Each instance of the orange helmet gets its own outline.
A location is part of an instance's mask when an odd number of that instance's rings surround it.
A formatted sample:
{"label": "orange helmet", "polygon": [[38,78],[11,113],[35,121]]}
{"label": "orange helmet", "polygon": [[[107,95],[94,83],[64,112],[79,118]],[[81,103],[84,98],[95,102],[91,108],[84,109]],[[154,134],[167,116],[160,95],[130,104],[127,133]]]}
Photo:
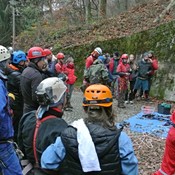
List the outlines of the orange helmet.
{"label": "orange helmet", "polygon": [[46,55],[44,51],[41,47],[33,47],[29,49],[27,55],[27,57],[30,61],[32,59],[46,57]]}
{"label": "orange helmet", "polygon": [[121,59],[128,59],[128,54],[122,54]]}
{"label": "orange helmet", "polygon": [[90,85],[90,86],[86,88],[84,95],[83,104],[84,108],[86,106],[92,106],[96,105],[94,106],[110,107],[112,104],[112,94],[110,90],[107,86],[99,84],[93,84],[95,85]]}
{"label": "orange helmet", "polygon": [[60,52],[61,53],[58,53],[56,57],[58,58],[56,59],[64,59],[65,55],[64,54]]}
{"label": "orange helmet", "polygon": [[46,55],[47,56],[52,54],[51,50],[49,49],[44,49],[44,51]]}

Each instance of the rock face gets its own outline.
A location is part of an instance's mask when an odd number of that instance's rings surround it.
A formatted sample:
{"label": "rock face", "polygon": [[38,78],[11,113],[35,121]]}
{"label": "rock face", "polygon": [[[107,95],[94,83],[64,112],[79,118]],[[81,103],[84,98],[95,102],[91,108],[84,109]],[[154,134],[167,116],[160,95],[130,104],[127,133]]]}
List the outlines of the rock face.
{"label": "rock face", "polygon": [[95,46],[100,46],[103,50],[104,54],[106,52],[114,53],[117,49],[121,53],[135,54],[138,59],[140,58],[141,54],[149,50],[153,50],[159,62],[159,68],[154,77],[151,91],[151,95],[166,100],[175,101],[175,60],[174,56],[175,48],[175,31],[174,29],[175,25],[175,21],[169,23],[161,25],[158,27],[138,33],[125,37],[103,41],[99,41],[84,45],[72,47],[64,49],[64,52],[71,54],[75,58],[78,69],[77,70],[77,74],[82,77],[84,65],[84,58],[86,58],[88,53],[90,53]]}
{"label": "rock face", "polygon": [[77,66],[78,66],[77,73],[80,77],[82,77],[84,65],[84,60],[87,56],[87,53],[91,53],[92,49],[98,46],[102,47],[104,53],[109,51],[114,52],[117,50],[121,53],[135,54],[137,58],[146,51],[153,50],[155,54],[159,61],[159,69],[153,78],[153,82],[151,91],[151,95],[166,100],[175,101],[175,60],[174,56],[175,50],[175,23],[173,20],[172,22],[165,24],[160,25],[159,27],[153,28],[149,30],[144,31],[125,37],[110,40],[93,42],[94,43],[84,45],[67,48],[62,51],[66,52],[72,55],[75,59]]}

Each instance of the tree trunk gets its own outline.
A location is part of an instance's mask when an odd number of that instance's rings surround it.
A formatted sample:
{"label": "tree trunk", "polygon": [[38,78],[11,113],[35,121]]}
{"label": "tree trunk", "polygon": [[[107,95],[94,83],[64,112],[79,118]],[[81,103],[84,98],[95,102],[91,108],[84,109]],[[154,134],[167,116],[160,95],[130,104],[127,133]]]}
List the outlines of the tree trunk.
{"label": "tree trunk", "polygon": [[99,2],[98,15],[99,19],[103,19],[106,18],[106,11],[107,1],[105,0],[100,0]]}
{"label": "tree trunk", "polygon": [[91,21],[92,17],[91,10],[91,1],[90,0],[86,0],[84,1],[85,7],[85,19],[87,24]]}
{"label": "tree trunk", "polygon": [[126,11],[128,7],[128,0],[119,0],[119,5],[121,13],[122,11]]}
{"label": "tree trunk", "polygon": [[49,10],[51,17],[52,21],[53,19],[53,13],[52,4],[52,0],[49,0],[48,2]]}

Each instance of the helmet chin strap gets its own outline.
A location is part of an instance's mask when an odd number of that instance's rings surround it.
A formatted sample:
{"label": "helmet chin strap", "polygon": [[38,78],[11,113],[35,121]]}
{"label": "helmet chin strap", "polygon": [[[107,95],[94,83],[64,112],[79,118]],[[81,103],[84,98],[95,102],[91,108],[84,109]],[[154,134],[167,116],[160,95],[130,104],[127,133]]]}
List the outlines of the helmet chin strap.
{"label": "helmet chin strap", "polygon": [[42,66],[41,70],[43,71],[46,71],[48,66],[46,63]]}
{"label": "helmet chin strap", "polygon": [[49,105],[45,106],[44,105],[40,105],[37,110],[36,113],[36,115],[37,119],[41,119],[44,113],[49,110]]}

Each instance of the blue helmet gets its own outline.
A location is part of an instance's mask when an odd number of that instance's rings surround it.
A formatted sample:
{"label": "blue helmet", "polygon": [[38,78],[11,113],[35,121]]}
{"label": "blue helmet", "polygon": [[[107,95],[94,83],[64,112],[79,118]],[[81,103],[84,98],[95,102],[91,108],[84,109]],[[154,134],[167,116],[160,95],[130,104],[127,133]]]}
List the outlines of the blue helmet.
{"label": "blue helmet", "polygon": [[23,51],[19,50],[20,51],[14,51],[11,58],[12,63],[16,64],[20,64],[18,63],[22,61],[27,61],[27,59],[26,55]]}
{"label": "blue helmet", "polygon": [[100,56],[99,55],[98,60],[101,60],[104,64],[105,58],[104,56]]}

